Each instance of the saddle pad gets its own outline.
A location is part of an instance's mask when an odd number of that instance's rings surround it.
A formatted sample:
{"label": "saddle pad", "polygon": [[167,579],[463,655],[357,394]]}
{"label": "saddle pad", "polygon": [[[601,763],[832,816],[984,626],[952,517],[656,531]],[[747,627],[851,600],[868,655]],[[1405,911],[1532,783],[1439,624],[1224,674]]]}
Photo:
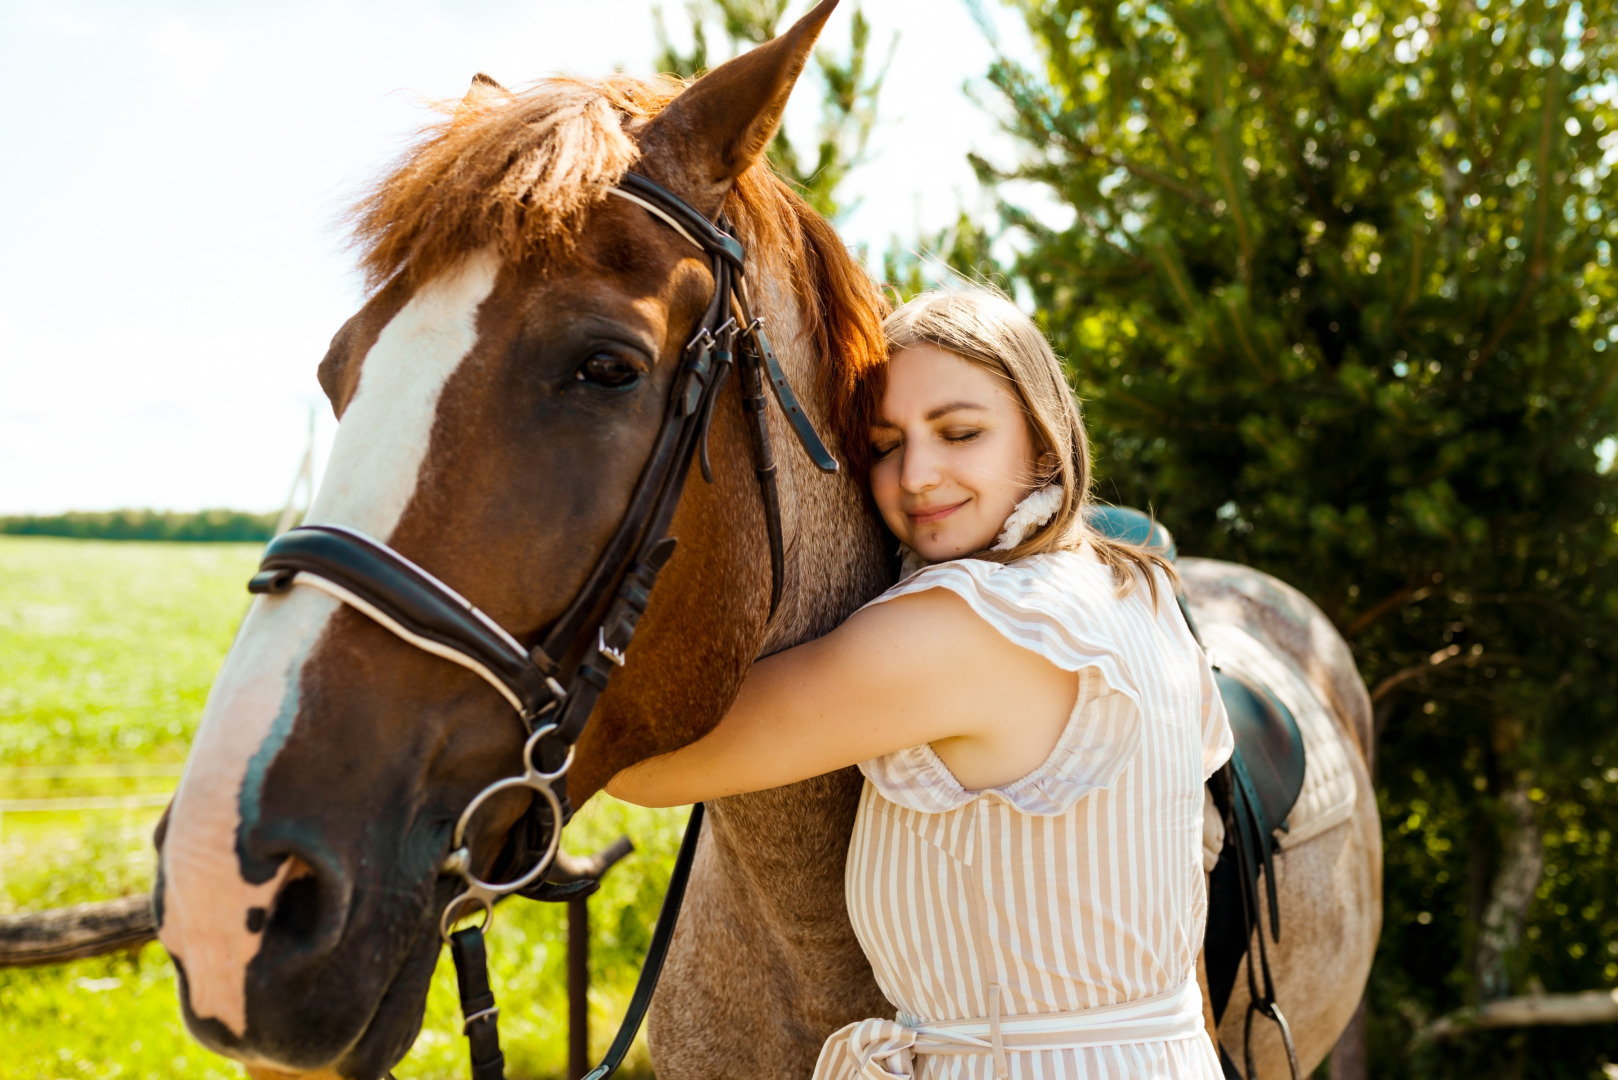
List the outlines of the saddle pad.
{"label": "saddle pad", "polygon": [[1292,712],[1300,728],[1306,759],[1302,789],[1288,819],[1289,830],[1279,834],[1281,850],[1303,843],[1350,818],[1356,805],[1357,789],[1344,741],[1320,695],[1281,657],[1237,626],[1212,622],[1198,625],[1207,653],[1215,666],[1264,685]]}

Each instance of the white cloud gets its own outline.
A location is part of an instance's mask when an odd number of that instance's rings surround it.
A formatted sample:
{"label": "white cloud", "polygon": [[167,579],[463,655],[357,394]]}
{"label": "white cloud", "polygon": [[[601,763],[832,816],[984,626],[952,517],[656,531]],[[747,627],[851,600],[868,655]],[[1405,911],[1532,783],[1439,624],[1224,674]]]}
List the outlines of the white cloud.
{"label": "white cloud", "polygon": [[170,14],[144,36],[177,91],[187,99],[198,100],[207,94],[215,78],[224,68],[231,52],[227,42],[202,30],[179,16]]}

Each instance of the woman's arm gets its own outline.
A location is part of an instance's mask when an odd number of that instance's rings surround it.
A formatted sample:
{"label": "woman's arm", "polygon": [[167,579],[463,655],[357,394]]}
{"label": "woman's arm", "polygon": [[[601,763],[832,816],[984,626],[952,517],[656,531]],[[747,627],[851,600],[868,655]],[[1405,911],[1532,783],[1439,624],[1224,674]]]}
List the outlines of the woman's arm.
{"label": "woman's arm", "polygon": [[977,744],[987,761],[1009,756],[1037,765],[1049,751],[1073,706],[1077,677],[1003,637],[948,589],[934,588],[861,610],[831,634],[759,661],[749,673],[732,708],[710,733],[684,748],[643,761],[620,772],[606,787],[613,796],[646,806],[672,806],[784,785],[914,745],[957,739],[962,750]]}

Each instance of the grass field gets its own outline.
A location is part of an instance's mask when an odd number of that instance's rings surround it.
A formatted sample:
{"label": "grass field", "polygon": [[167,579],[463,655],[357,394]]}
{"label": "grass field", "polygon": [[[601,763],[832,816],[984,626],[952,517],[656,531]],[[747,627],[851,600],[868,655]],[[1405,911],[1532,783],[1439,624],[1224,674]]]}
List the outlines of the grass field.
{"label": "grass field", "polygon": [[[258,545],[107,542],[0,536],[0,800],[115,796],[155,803],[172,788],[213,678],[249,600],[243,586],[258,559]],[[0,1080],[242,1076],[237,1066],[205,1052],[186,1036],[178,1014],[172,967],[159,945],[128,954],[33,969],[0,969]],[[150,836],[159,805],[108,810],[10,813],[0,819],[0,914],[146,891],[154,867]],[[589,852],[626,833],[638,845],[592,900],[592,1041],[597,1054],[605,1049],[645,948],[684,819],[681,811],[644,811],[602,797],[585,807],[568,833],[569,850]],[[515,901],[501,906],[491,937],[492,972],[511,1077],[561,1077],[565,1066],[565,916],[559,907]],[[395,1074],[402,1080],[461,1077],[466,1071],[451,964],[442,957],[421,1036]],[[95,765],[143,766],[150,775],[131,777],[87,775]],[[643,1045],[631,1057],[632,1074],[649,1075]]]}

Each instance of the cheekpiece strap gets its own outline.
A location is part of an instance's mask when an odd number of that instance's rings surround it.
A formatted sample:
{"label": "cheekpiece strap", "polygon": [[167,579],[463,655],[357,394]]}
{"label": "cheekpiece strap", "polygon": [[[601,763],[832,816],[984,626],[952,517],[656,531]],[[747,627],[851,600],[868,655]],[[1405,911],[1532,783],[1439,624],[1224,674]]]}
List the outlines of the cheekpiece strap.
{"label": "cheekpiece strap", "polygon": [[456,970],[458,988],[464,1020],[463,1032],[468,1040],[472,1080],[504,1080],[504,1057],[499,1045],[498,1012],[489,979],[486,947],[482,927],[473,926],[455,932],[450,938],[450,947]]}

